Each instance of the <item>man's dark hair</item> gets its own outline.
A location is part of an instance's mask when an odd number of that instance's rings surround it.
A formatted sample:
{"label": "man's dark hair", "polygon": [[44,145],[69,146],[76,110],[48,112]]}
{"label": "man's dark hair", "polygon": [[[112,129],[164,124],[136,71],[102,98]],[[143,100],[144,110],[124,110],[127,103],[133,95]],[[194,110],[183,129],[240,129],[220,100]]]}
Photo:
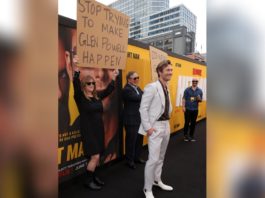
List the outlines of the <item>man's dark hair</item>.
{"label": "man's dark hair", "polygon": [[171,65],[171,61],[169,60],[164,60],[162,61],[157,65],[156,70],[157,73],[159,78],[159,75],[160,77],[159,72],[162,72],[164,68],[168,66],[169,65]]}
{"label": "man's dark hair", "polygon": [[67,28],[63,26],[59,26],[58,30],[58,34],[59,38],[62,42],[63,45],[65,49],[66,50],[70,52],[71,52],[71,29]]}

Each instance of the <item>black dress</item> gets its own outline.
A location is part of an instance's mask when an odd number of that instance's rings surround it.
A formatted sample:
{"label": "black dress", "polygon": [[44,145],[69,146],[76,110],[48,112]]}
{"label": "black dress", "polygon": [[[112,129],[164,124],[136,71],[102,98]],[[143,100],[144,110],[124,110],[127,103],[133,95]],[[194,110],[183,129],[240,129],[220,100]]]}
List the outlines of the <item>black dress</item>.
{"label": "black dress", "polygon": [[93,97],[88,100],[85,96],[81,89],[79,77],[79,72],[75,72],[73,83],[74,83],[74,98],[76,102],[80,115],[80,131],[82,136],[83,142],[84,153],[86,157],[97,154],[102,154],[104,150],[104,125],[102,116],[103,114],[103,107],[102,100],[110,94],[111,94],[115,87],[114,85],[114,81],[111,82],[105,90],[98,95],[99,99]]}

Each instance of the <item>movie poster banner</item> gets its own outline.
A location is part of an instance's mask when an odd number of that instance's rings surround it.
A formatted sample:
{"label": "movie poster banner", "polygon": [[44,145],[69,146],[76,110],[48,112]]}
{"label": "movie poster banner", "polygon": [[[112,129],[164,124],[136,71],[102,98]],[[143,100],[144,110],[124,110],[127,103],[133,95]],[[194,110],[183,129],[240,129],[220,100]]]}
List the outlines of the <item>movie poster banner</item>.
{"label": "movie poster banner", "polygon": [[[83,145],[79,122],[79,114],[74,98],[74,93],[72,79],[74,69],[72,58],[76,54],[77,36],[77,30],[74,28],[59,24],[58,51],[59,55],[58,66],[58,81],[59,85],[58,104],[58,163],[59,182],[70,180],[69,179],[84,172],[86,168],[87,161],[84,157]],[[101,165],[117,158],[121,156],[119,125],[119,110],[121,102],[120,103],[119,92],[121,91],[119,78],[117,84],[115,91],[103,100],[103,117],[105,132],[105,152],[100,161]],[[86,75],[90,75],[96,79],[97,92],[103,91],[111,81],[111,77],[112,69],[93,68],[81,67],[80,70],[82,75],[81,78]]]}

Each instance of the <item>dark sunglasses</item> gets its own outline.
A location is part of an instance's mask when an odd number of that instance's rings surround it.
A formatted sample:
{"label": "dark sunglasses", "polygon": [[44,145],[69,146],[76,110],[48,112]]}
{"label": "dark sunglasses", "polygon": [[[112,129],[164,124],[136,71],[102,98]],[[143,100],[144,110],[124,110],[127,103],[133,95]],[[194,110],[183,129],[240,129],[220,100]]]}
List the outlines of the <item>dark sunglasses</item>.
{"label": "dark sunglasses", "polygon": [[198,83],[198,81],[192,81],[192,83]]}
{"label": "dark sunglasses", "polygon": [[133,80],[138,80],[140,78],[138,77],[134,77]]}
{"label": "dark sunglasses", "polygon": [[86,85],[91,86],[89,85],[94,85],[95,87],[96,83],[94,82],[86,82]]}

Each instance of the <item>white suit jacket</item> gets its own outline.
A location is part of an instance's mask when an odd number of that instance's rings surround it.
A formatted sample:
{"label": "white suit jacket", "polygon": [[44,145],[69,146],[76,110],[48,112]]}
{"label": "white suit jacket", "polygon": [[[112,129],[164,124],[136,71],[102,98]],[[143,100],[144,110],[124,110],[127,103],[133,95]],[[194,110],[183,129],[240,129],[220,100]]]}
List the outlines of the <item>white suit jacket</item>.
{"label": "white suit jacket", "polygon": [[[140,107],[139,112],[140,110],[141,120],[141,124],[138,133],[144,135],[146,135],[146,131],[151,128],[152,128],[154,124],[160,117],[164,112],[165,108],[165,95],[161,84],[158,80],[154,82],[149,84],[144,88],[144,92],[142,96]],[[172,111],[172,107],[171,103],[170,94],[169,95],[169,115]]]}

